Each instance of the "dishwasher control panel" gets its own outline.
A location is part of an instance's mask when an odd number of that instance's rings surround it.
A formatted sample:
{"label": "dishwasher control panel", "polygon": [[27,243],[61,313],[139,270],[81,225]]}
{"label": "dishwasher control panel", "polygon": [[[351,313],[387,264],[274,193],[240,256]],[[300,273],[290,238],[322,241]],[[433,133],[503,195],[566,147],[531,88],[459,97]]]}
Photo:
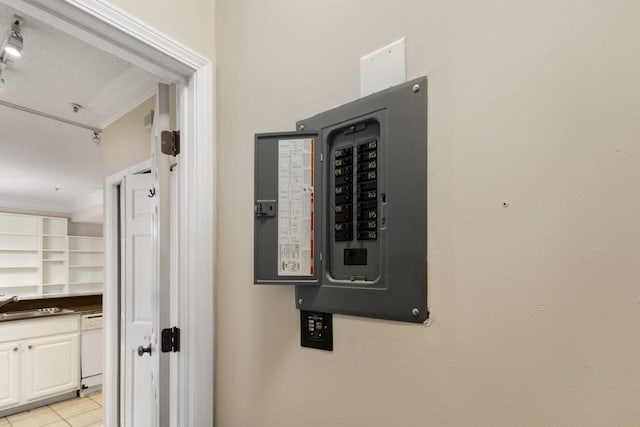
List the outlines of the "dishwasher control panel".
{"label": "dishwasher control panel", "polygon": [[99,329],[103,328],[103,313],[98,313],[96,314],[90,314],[82,316],[82,329],[84,330]]}

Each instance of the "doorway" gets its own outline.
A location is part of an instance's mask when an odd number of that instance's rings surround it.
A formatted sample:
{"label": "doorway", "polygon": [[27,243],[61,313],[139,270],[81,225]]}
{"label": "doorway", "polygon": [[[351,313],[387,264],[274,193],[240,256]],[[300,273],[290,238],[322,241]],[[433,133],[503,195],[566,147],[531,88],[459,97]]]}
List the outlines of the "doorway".
{"label": "doorway", "polygon": [[[213,288],[215,175],[214,164],[215,147],[213,133],[213,70],[209,61],[189,51],[107,3],[86,1],[64,2],[47,2],[6,0],[11,6],[128,61],[175,84],[177,88],[178,126],[181,132],[181,152],[178,157],[179,169],[176,175],[176,185],[179,189],[178,211],[181,220],[178,227],[176,248],[179,261],[176,274],[182,291],[178,303],[180,314],[179,325],[182,331],[182,346],[172,373],[177,379],[177,391],[171,397],[171,406],[178,414],[177,425],[211,425],[213,417]],[[118,376],[119,369],[117,351],[119,344],[117,315],[119,304],[117,294],[113,292],[113,284],[117,282],[117,271],[112,268],[116,264],[118,243],[115,224],[108,222],[115,207],[106,194],[105,199],[105,264],[105,288],[104,299],[106,346],[109,350],[106,356],[104,393],[105,413],[105,425],[118,425],[119,404],[117,400]],[[160,420],[160,425],[170,425],[164,420]]]}

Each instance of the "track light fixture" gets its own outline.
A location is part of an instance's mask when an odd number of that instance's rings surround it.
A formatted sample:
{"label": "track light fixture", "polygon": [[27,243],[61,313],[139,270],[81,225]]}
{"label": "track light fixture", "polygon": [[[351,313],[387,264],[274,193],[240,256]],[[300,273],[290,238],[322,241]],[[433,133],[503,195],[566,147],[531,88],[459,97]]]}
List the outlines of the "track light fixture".
{"label": "track light fixture", "polygon": [[4,47],[4,51],[11,56],[20,57],[23,47],[23,37],[21,33],[21,27],[23,20],[21,16],[15,15],[14,16],[8,38]]}

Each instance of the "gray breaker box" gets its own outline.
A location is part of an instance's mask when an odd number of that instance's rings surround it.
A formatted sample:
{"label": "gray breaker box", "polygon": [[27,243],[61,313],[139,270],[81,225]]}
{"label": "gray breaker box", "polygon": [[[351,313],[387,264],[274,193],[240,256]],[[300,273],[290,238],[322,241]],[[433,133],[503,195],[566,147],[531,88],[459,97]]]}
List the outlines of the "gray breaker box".
{"label": "gray breaker box", "polygon": [[422,77],[357,100],[297,122],[298,132],[256,134],[255,141],[254,283],[259,284],[292,284],[296,286],[296,305],[301,310],[328,312],[423,323],[428,317],[427,300],[427,79]]}

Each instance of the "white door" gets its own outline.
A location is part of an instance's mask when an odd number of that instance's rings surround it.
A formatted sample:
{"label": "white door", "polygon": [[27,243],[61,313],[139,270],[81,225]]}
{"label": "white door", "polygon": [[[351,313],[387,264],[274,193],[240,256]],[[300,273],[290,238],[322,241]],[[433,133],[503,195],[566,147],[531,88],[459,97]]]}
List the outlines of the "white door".
{"label": "white door", "polygon": [[24,375],[24,400],[31,401],[79,388],[79,347],[78,332],[33,339],[24,342],[23,347]]}
{"label": "white door", "polygon": [[151,345],[153,321],[153,301],[154,295],[152,283],[152,203],[149,196],[152,185],[151,173],[125,176],[121,189],[122,236],[121,261],[123,289],[122,293],[123,321],[123,334],[124,348],[122,385],[123,383],[121,421],[122,427],[156,426],[155,393],[152,378],[152,359],[155,354],[143,353],[142,357],[137,352],[140,346],[147,348]]}
{"label": "white door", "polygon": [[169,156],[161,153],[160,132],[170,128],[170,112],[169,85],[160,84],[156,101],[151,147],[152,173],[126,176],[123,181],[121,206],[123,242],[121,252],[123,278],[122,282],[123,332],[124,351],[121,402],[121,422],[124,427],[168,427],[170,420],[170,375],[169,354],[161,352],[161,330],[170,327],[170,195]]}
{"label": "white door", "polygon": [[20,398],[19,381],[19,343],[15,342],[0,343],[0,410],[17,404]]}

